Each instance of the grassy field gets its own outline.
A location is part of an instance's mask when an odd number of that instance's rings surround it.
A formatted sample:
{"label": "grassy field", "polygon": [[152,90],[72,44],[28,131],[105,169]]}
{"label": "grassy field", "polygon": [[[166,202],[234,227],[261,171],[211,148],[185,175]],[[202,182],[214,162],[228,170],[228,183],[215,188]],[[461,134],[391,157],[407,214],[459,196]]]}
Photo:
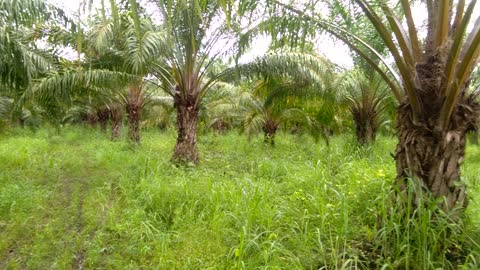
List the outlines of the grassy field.
{"label": "grassy field", "polygon": [[[450,269],[480,269],[480,207],[479,203],[480,147],[469,146],[462,174],[469,184],[470,202],[464,227],[453,226],[437,213],[427,209],[415,214],[420,218],[405,221],[390,213],[393,206],[389,199],[394,170],[393,152],[396,140],[383,137],[370,149],[359,149],[352,144],[353,140],[345,136],[334,138],[328,148],[323,142],[315,144],[307,137],[279,135],[276,148],[264,146],[259,137],[248,144],[244,137],[234,133],[218,136],[212,134],[200,136],[201,165],[197,167],[176,167],[169,162],[175,139],[175,133],[145,132],[141,146],[133,147],[125,142],[109,142],[108,136],[91,130],[68,128],[58,135],[53,131],[41,130],[34,134],[29,131],[15,130],[13,134],[0,136],[0,269]],[[383,225],[382,229],[375,226],[379,220]],[[457,258],[461,258],[460,265],[455,265]]]}

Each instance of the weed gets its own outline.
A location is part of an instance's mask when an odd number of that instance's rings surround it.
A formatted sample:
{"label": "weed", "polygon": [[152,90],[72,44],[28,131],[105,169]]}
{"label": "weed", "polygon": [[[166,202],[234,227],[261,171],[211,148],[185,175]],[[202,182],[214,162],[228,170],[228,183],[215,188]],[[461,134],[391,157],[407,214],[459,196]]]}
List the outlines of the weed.
{"label": "weed", "polygon": [[[35,132],[15,130],[0,139],[0,264],[0,268],[57,269],[86,268],[131,269],[476,269],[480,267],[478,184],[480,172],[478,166],[479,146],[469,146],[463,174],[468,183],[471,201],[463,224],[454,225],[434,209],[411,210],[412,219],[405,220],[395,214],[390,195],[392,183],[395,176],[394,161],[390,154],[395,148],[395,139],[380,136],[374,146],[366,148],[352,147],[349,136],[334,137],[328,147],[323,143],[314,143],[311,139],[299,140],[291,135],[278,135],[275,149],[264,146],[260,138],[248,144],[244,138],[232,132],[221,136],[205,134],[198,138],[202,164],[197,167],[176,167],[169,162],[175,140],[174,133],[151,131],[143,133],[142,144],[134,148],[123,142],[110,142],[105,134],[82,128],[65,128],[60,134],[43,128]],[[380,218],[383,228],[375,227]]]}

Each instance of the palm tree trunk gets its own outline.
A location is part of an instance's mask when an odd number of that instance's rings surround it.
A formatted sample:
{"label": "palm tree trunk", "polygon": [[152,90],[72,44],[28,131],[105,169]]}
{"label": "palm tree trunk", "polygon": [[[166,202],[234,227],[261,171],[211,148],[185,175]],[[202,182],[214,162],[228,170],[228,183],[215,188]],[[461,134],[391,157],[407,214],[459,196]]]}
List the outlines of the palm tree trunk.
{"label": "palm tree trunk", "polygon": [[139,144],[141,135],[140,134],[141,111],[143,107],[144,102],[142,90],[142,86],[143,82],[141,81],[138,83],[130,85],[127,98],[126,110],[128,126],[128,139],[132,142]]}
{"label": "palm tree trunk", "polygon": [[199,164],[199,158],[197,146],[197,125],[199,112],[199,108],[194,101],[198,98],[189,94],[186,100],[181,96],[180,92],[178,92],[174,97],[174,103],[177,113],[177,128],[178,136],[172,159],[175,162],[185,164],[191,163],[195,164]]}
{"label": "palm tree trunk", "polygon": [[100,123],[100,128],[103,133],[106,133],[108,124],[109,113],[109,109],[105,107],[98,110],[97,113],[98,122]]}
{"label": "palm tree trunk", "polygon": [[128,103],[126,107],[127,120],[128,124],[128,139],[133,142],[138,144],[139,142],[140,144],[140,130],[141,108],[135,103]]}
{"label": "palm tree trunk", "polygon": [[116,140],[120,137],[120,133],[122,124],[122,110],[119,104],[113,104],[111,107],[110,112],[110,116],[112,123],[111,141]]}
{"label": "palm tree trunk", "polygon": [[369,109],[365,108],[351,108],[350,110],[352,114],[355,126],[355,130],[357,141],[360,145],[370,144],[374,142],[376,138],[376,134],[378,125],[377,116],[376,117],[377,112],[375,111],[369,112]]}
{"label": "palm tree trunk", "polygon": [[[399,191],[401,202],[407,202],[407,198],[411,198],[410,203],[415,207],[422,207],[422,194],[427,194],[438,200],[440,208],[446,212],[451,213],[453,217],[460,217],[468,203],[465,183],[460,180],[460,168],[464,159],[467,133],[477,129],[480,116],[480,105],[476,100],[476,95],[467,93],[468,85],[465,85],[459,94],[458,100],[452,109],[452,114],[447,123],[443,124],[439,119],[444,101],[444,97],[440,96],[438,89],[444,89],[446,85],[442,78],[442,59],[433,55],[425,62],[416,66],[418,77],[421,87],[418,91],[417,95],[422,105],[421,112],[414,121],[413,110],[407,99],[400,105],[397,111],[397,126],[399,138],[395,156],[397,171],[396,183]],[[411,178],[415,187],[414,194],[408,194],[409,189],[406,178]]]}
{"label": "palm tree trunk", "polygon": [[275,146],[275,138],[276,132],[278,128],[278,123],[270,119],[269,119],[267,120],[266,120],[262,129],[263,129],[264,133],[264,143],[273,146]]}
{"label": "palm tree trunk", "polygon": [[[436,130],[425,121],[420,125],[413,124],[411,108],[407,103],[399,106],[397,127],[399,132],[399,142],[397,146],[395,156],[397,171],[396,185],[399,189],[401,202],[407,202],[407,198],[411,198],[413,207],[421,207],[421,194],[428,194],[436,198],[441,198],[440,206],[446,213],[456,209],[454,216],[459,216],[467,205],[466,185],[460,180],[460,168],[465,156],[466,134],[470,128],[468,123],[473,123],[469,117],[477,117],[480,106],[473,101],[467,110],[467,104],[457,105],[449,127],[454,127],[447,131]],[[408,177],[412,179],[416,189],[413,194],[409,197],[407,181]],[[467,112],[477,112],[475,115]]]}
{"label": "palm tree trunk", "polygon": [[375,125],[374,123],[370,123],[370,121],[354,121],[355,123],[357,142],[362,145],[370,144],[374,142],[376,138],[376,130]]}

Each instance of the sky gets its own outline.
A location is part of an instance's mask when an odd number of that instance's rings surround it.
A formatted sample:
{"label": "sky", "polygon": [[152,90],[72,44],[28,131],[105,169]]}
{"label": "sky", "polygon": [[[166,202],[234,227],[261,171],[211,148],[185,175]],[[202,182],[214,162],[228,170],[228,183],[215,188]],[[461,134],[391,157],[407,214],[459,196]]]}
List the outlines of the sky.
{"label": "sky", "polygon": [[[334,63],[343,66],[350,69],[353,65],[352,59],[349,55],[349,50],[347,46],[339,42],[334,42],[334,40],[328,36],[320,38],[323,42],[317,46],[318,52],[328,58]],[[252,43],[249,51],[245,53],[239,61],[242,63],[248,62],[257,57],[264,55],[268,50],[271,39],[266,37],[257,37]],[[71,14],[76,14],[80,0],[48,0],[51,2],[60,7]],[[66,49],[61,56],[70,56],[77,57],[77,54],[71,49]]]}
{"label": "sky", "polygon": [[[350,50],[346,45],[339,41],[336,41],[328,35],[325,34],[317,39],[322,41],[316,44],[317,51],[329,59],[334,63],[347,68],[353,67],[353,61],[349,54]],[[267,51],[270,43],[270,39],[266,37],[259,37],[252,41],[251,49],[240,59],[241,63],[249,62],[255,58],[264,55]],[[79,0],[48,0],[51,2],[63,8],[73,14],[78,10]],[[418,5],[413,7],[412,10],[416,25],[423,25],[426,18],[426,15],[424,9]],[[477,5],[476,11],[473,18],[477,18],[480,13],[480,5]],[[70,51],[67,50],[64,54],[69,56],[74,51],[70,49]],[[99,3],[98,1],[93,1]]]}

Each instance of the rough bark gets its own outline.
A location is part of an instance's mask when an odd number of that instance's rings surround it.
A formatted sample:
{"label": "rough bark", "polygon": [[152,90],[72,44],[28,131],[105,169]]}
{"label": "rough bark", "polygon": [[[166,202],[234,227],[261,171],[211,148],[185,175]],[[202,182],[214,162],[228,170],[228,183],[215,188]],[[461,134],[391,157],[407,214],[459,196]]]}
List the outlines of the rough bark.
{"label": "rough bark", "polygon": [[262,130],[263,128],[264,134],[264,143],[273,146],[275,145],[275,137],[277,129],[279,124],[275,121],[271,119],[267,119],[264,124]]}
{"label": "rough bark", "polygon": [[197,146],[197,125],[199,112],[199,108],[196,103],[197,96],[192,95],[188,95],[185,98],[178,90],[174,97],[174,104],[177,114],[177,129],[178,135],[172,159],[175,163],[186,164],[190,163],[197,164],[199,163],[199,156]]}
{"label": "rough bark", "polygon": [[[428,194],[440,199],[440,206],[445,212],[452,213],[452,216],[459,216],[467,205],[468,201],[465,183],[460,180],[460,167],[464,160],[467,132],[476,128],[480,110],[480,105],[473,98],[462,95],[454,110],[447,130],[438,129],[437,115],[427,111],[419,123],[413,123],[411,106],[406,102],[398,108],[397,124],[399,139],[395,156],[397,171],[396,183],[399,189],[401,202],[407,202],[408,195],[407,178],[412,179],[416,189],[411,198],[413,207],[420,207],[423,194]],[[436,104],[432,103],[430,108],[434,108]]]}
{"label": "rough bark", "polygon": [[111,104],[110,115],[112,125],[111,140],[117,140],[120,136],[121,129],[122,123],[122,110],[120,105],[118,104],[113,104],[112,106]]}
{"label": "rough bark", "polygon": [[141,138],[140,131],[141,111],[144,105],[144,101],[142,91],[142,82],[138,82],[140,83],[130,85],[127,98],[126,111],[128,126],[128,139],[132,142],[139,144]]}
{"label": "rough bark", "polygon": [[128,124],[128,139],[133,142],[138,144],[139,142],[140,144],[140,125],[141,113],[141,109],[137,104],[133,103],[129,103],[126,107],[127,120]]}

